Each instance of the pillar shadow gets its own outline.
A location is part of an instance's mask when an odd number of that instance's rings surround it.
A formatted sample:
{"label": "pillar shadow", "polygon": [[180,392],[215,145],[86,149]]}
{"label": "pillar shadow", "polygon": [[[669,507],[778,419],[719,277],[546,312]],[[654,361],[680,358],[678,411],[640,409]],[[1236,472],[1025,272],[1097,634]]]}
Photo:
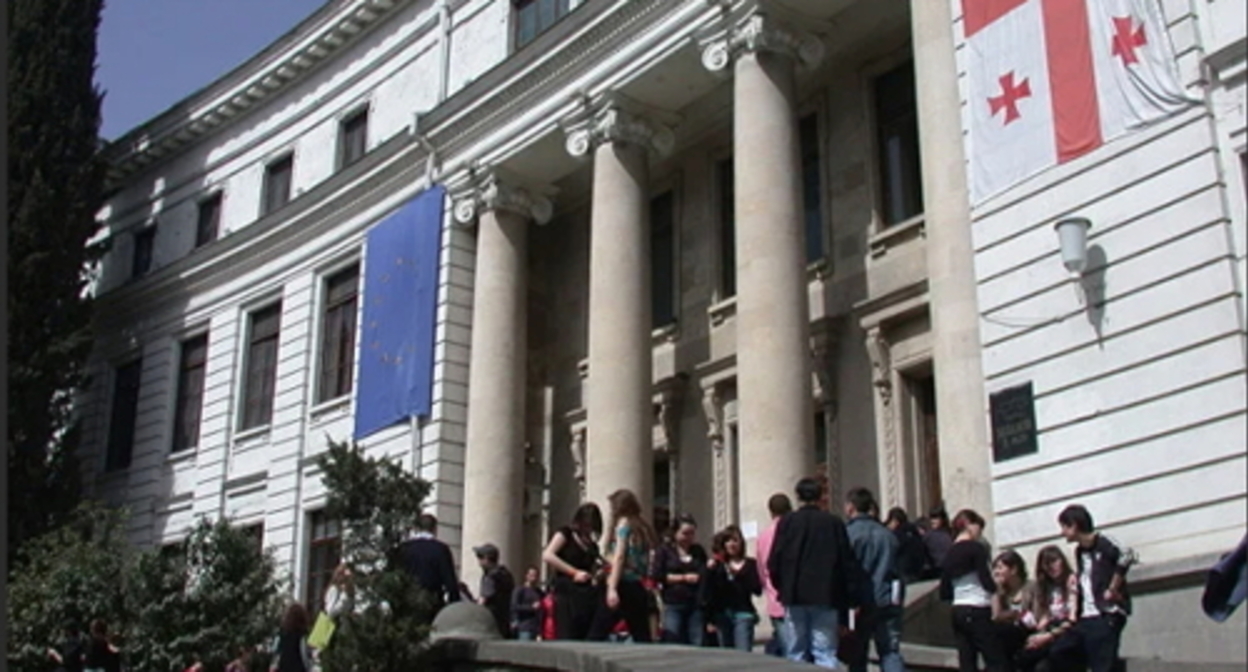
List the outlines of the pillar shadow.
{"label": "pillar shadow", "polygon": [[1104,248],[1097,243],[1088,248],[1087,269],[1080,279],[1081,289],[1085,298],[1084,305],[1085,316],[1089,323],[1095,331],[1098,348],[1103,349],[1103,336],[1104,326],[1107,320],[1105,310],[1107,291],[1107,268],[1109,261]]}

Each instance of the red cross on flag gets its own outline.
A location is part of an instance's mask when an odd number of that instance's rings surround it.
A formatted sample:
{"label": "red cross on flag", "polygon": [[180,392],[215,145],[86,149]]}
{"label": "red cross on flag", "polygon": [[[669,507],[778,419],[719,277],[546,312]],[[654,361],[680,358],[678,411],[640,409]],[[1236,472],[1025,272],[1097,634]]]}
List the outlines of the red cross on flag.
{"label": "red cross on flag", "polygon": [[969,154],[972,201],[977,203],[1049,167],[1078,158],[1117,137],[1171,115],[1192,104],[1178,80],[1177,69],[1162,14],[1156,0],[961,0],[967,45],[968,103],[970,110]]}

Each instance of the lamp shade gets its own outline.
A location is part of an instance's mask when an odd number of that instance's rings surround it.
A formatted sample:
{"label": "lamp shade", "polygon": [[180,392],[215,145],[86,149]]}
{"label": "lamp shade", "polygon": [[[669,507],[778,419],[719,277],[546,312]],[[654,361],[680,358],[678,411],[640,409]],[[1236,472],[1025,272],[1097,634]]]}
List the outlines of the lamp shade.
{"label": "lamp shade", "polygon": [[1079,274],[1083,272],[1087,263],[1087,233],[1092,225],[1089,219],[1081,217],[1070,217],[1058,221],[1055,227],[1058,234],[1062,261],[1066,269],[1073,274]]}

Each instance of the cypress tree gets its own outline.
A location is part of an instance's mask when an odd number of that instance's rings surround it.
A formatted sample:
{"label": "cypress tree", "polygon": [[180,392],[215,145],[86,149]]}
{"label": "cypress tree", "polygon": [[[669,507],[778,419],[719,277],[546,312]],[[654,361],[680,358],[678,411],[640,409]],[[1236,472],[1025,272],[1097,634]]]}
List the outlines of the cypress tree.
{"label": "cypress tree", "polygon": [[19,545],[56,525],[76,505],[77,491],[72,410],[73,393],[84,383],[85,362],[91,348],[91,307],[86,295],[88,270],[101,251],[87,246],[99,227],[95,218],[102,204],[105,173],[98,136],[102,95],[95,85],[96,40],[103,0],[11,0],[7,5],[9,26],[8,185],[8,263],[9,375],[8,385],[9,547],[10,568]]}

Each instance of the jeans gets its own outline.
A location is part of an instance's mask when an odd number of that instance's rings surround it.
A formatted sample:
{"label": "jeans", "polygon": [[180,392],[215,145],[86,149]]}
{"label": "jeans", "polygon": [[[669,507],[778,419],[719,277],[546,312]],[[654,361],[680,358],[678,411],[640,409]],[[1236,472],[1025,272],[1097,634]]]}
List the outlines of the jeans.
{"label": "jeans", "polygon": [[1007,662],[999,632],[992,620],[990,607],[953,606],[952,611],[952,627],[958,652],[960,672],[978,672],[978,655],[983,656],[987,672],[1001,672],[1007,669]]}
{"label": "jeans", "polygon": [[1126,623],[1126,618],[1118,614],[1109,614],[1096,617],[1079,619],[1068,635],[1054,644],[1052,658],[1058,668],[1065,668],[1085,661],[1091,672],[1111,672],[1115,667],[1118,657],[1121,635]]}
{"label": "jeans", "polygon": [[837,610],[831,607],[811,606],[787,606],[784,626],[784,637],[788,660],[805,663],[808,652],[816,666],[835,670],[839,664],[836,655],[839,633],[839,615]]}
{"label": "jeans", "polygon": [[858,637],[856,643],[860,655],[856,656],[857,663],[849,666],[851,672],[864,672],[868,669],[867,655],[870,644],[874,640],[877,655],[880,661],[881,672],[904,672],[904,665],[900,650],[903,609],[897,606],[886,606],[860,612],[860,620],[858,624]]}
{"label": "jeans", "polygon": [[537,633],[533,632],[523,631],[516,631],[516,639],[520,641],[535,641],[537,637]]}
{"label": "jeans", "polygon": [[766,655],[784,658],[787,654],[783,636],[784,628],[784,618],[770,617],[773,630],[772,638],[767,642],[764,648],[764,652]]}
{"label": "jeans", "polygon": [[719,634],[719,643],[721,648],[727,648],[745,651],[751,651],[753,646],[754,632],[758,616],[751,612],[737,612],[735,613],[721,613],[716,616],[715,621],[716,628]]}
{"label": "jeans", "polygon": [[663,607],[662,620],[662,641],[666,643],[686,644],[698,647],[702,647],[705,629],[703,612],[698,606],[691,604],[668,604]]}
{"label": "jeans", "polygon": [[606,641],[617,623],[621,620],[626,621],[632,641],[639,643],[651,643],[650,621],[647,600],[647,591],[638,580],[621,580],[618,586],[619,605],[615,610],[606,606],[604,594],[596,612],[587,639],[591,641]]}

